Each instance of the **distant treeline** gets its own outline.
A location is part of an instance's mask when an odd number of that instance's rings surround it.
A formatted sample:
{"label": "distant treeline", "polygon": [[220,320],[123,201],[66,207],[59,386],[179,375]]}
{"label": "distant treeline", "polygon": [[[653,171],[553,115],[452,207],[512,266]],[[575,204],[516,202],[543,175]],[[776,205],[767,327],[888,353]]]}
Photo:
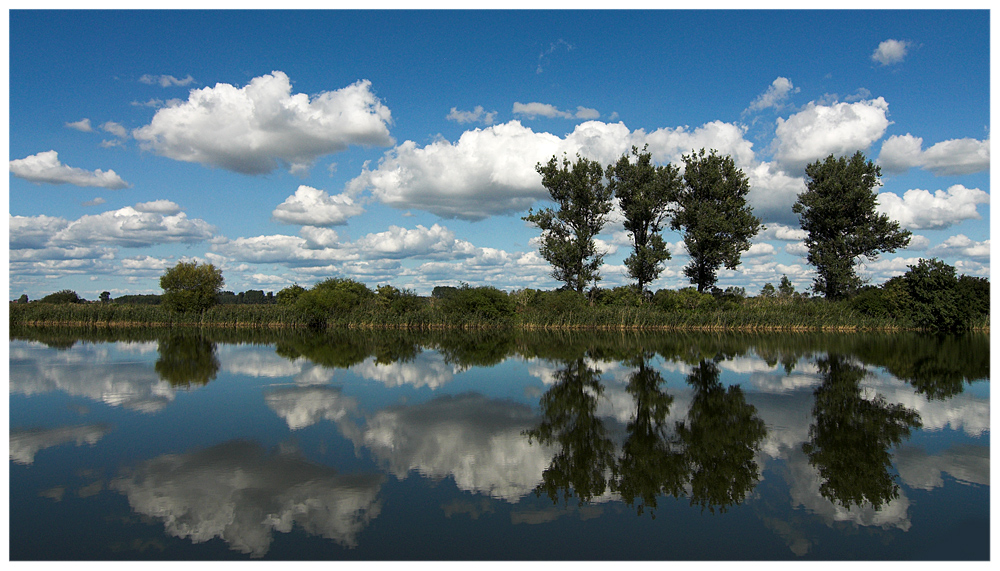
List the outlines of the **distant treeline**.
{"label": "distant treeline", "polygon": [[[247,290],[243,292],[222,291],[216,294],[216,303],[221,304],[276,304],[276,299],[273,292],[265,292],[261,290]],[[158,294],[144,294],[124,295],[112,299],[109,292],[104,292],[98,301],[104,303],[111,303],[141,305],[159,305],[162,301],[162,296]],[[71,290],[62,290],[36,300],[43,303],[91,303]],[[17,302],[26,304],[29,300],[25,294]]]}
{"label": "distant treeline", "polygon": [[[691,287],[678,290],[664,289],[640,295],[634,287],[592,288],[587,294],[568,289],[550,290],[525,289],[508,292],[489,286],[439,286],[428,298],[387,284],[373,289],[351,279],[333,278],[318,283],[309,289],[293,285],[272,296],[273,303],[220,303],[201,312],[173,312],[161,305],[122,302],[122,298],[109,303],[43,303],[11,304],[10,326],[55,324],[89,326],[155,325],[167,327],[185,325],[249,328],[297,327],[317,329],[426,329],[617,330],[798,331],[989,330],[989,281],[984,278],[954,275],[954,268],[936,261],[922,262],[904,276],[893,278],[880,287],[868,286],[849,299],[833,300],[798,293],[785,278],[777,289],[768,283],[757,296],[748,296],[742,288],[716,289],[704,294]],[[154,296],[134,296],[144,300]]]}

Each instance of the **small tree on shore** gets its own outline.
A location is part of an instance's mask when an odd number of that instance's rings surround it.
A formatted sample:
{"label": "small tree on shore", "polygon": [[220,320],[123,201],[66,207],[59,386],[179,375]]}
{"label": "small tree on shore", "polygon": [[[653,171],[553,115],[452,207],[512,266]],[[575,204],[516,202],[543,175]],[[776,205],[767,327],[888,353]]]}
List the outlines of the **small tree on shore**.
{"label": "small tree on shore", "polygon": [[197,312],[203,312],[216,303],[216,298],[224,283],[222,272],[211,264],[200,265],[195,262],[180,262],[168,270],[160,279],[160,286],[164,291],[161,301],[165,308],[171,311],[182,313]]}

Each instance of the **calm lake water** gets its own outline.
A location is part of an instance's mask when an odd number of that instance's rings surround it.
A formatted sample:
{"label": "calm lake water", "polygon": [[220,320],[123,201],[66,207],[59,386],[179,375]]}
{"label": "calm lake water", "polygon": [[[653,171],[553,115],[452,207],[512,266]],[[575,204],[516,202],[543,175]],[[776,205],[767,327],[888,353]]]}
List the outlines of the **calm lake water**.
{"label": "calm lake water", "polygon": [[985,559],[989,558],[989,337],[898,335],[491,334],[303,333],[161,332],[99,333],[35,329],[10,332],[10,558],[50,559],[591,560],[868,560]]}

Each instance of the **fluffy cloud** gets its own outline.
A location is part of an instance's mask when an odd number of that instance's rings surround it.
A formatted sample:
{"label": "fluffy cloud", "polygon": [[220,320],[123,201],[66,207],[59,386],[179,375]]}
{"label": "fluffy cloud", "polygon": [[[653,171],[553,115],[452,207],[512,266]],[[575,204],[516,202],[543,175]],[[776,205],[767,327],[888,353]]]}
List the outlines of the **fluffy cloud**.
{"label": "fluffy cloud", "polygon": [[186,86],[193,83],[194,79],[189,73],[184,79],[179,79],[171,75],[155,75],[145,74],[139,78],[139,81],[149,85],[158,84],[162,87],[179,86]]}
{"label": "fluffy cloud", "polygon": [[65,123],[65,126],[82,132],[92,132],[93,130],[89,118],[85,118],[81,120],[76,122],[69,122]]}
{"label": "fluffy cloud", "polygon": [[792,211],[792,206],[802,192],[806,191],[805,180],[801,177],[793,177],[782,172],[774,163],[762,163],[751,168],[745,169],[750,185],[750,191],[747,197],[749,204],[753,207],[755,215],[761,217],[770,228],[772,222],[777,223],[776,227],[786,227],[793,224],[798,224],[798,218]]}
{"label": "fluffy cloud", "polygon": [[411,471],[436,479],[452,476],[459,489],[483,494],[515,503],[532,491],[542,478],[542,473],[548,466],[553,452],[550,447],[529,443],[523,432],[535,426],[537,418],[528,405],[491,399],[478,394],[467,393],[459,396],[445,396],[415,406],[393,407],[380,411],[368,420],[359,443],[367,446],[377,460],[399,479],[406,478]]}
{"label": "fluffy cloud", "polygon": [[165,243],[191,243],[210,239],[215,228],[200,219],[188,219],[173,202],[160,200],[95,215],[86,215],[74,221],[41,215],[32,217],[10,216],[10,250],[25,249],[40,249],[50,247],[64,248],[73,246],[90,248],[97,244],[124,247],[142,247]]}
{"label": "fluffy cloud", "polygon": [[800,228],[793,228],[780,224],[768,224],[766,229],[758,235],[759,238],[771,240],[777,240],[793,242],[803,240],[808,237],[808,233]]}
{"label": "fluffy cloud", "polygon": [[900,222],[901,226],[908,229],[939,229],[948,227],[968,219],[980,219],[977,209],[977,204],[989,204],[990,198],[988,193],[979,189],[970,189],[960,185],[953,185],[945,191],[939,190],[932,193],[926,190],[916,189],[907,190],[902,197],[890,192],[879,193],[877,210]]}
{"label": "fluffy cloud", "polygon": [[516,115],[521,115],[528,119],[534,119],[539,116],[550,118],[581,119],[590,120],[599,118],[600,114],[596,109],[586,108],[578,105],[576,112],[563,111],[550,104],[535,102],[525,104],[518,102],[514,102],[512,112]]}
{"label": "fluffy cloud", "polygon": [[391,225],[386,232],[367,234],[353,246],[367,258],[389,258],[420,257],[427,258],[444,257],[448,258],[469,257],[475,254],[476,249],[472,244],[463,240],[456,240],[453,232],[435,223],[430,229],[420,225],[410,230]]}
{"label": "fluffy cloud", "polygon": [[547,162],[553,155],[573,157],[578,154],[608,165],[634,145],[641,148],[647,142],[654,159],[660,162],[677,162],[682,154],[698,148],[714,148],[725,154],[732,154],[738,165],[753,163],[752,143],[745,140],[740,127],[720,122],[713,122],[693,130],[684,127],[658,130],[648,134],[642,130],[630,131],[623,123],[583,122],[563,138],[546,132],[536,133],[515,120],[507,123],[465,132],[455,144],[441,139],[422,147],[409,140],[386,153],[374,170],[367,168],[348,184],[348,192],[356,194],[368,189],[380,202],[399,208],[425,210],[442,217],[480,220],[490,216],[522,211],[548,195],[535,168],[535,164]]}
{"label": "fluffy cloud", "polygon": [[886,66],[902,62],[907,54],[908,48],[912,46],[912,42],[890,39],[880,43],[871,56],[872,60],[879,63],[883,66]]}
{"label": "fluffy cloud", "polygon": [[9,441],[9,453],[11,460],[18,464],[32,464],[36,453],[43,449],[69,443],[75,443],[76,447],[84,444],[93,445],[111,430],[110,426],[103,424],[94,424],[92,425],[69,426],[47,429],[11,430]]}
{"label": "fluffy cloud", "polygon": [[981,261],[989,261],[990,255],[990,239],[980,242],[972,240],[963,234],[959,234],[948,238],[941,244],[930,249],[928,253],[933,256],[948,257],[957,257],[967,259],[973,259]]}
{"label": "fluffy cloud", "polygon": [[105,171],[98,169],[91,171],[65,165],[58,160],[58,152],[51,150],[19,159],[9,161],[10,170],[15,176],[36,183],[62,184],[67,183],[83,187],[98,187],[110,189],[121,189],[130,186],[112,170]]}
{"label": "fluffy cloud", "polygon": [[852,154],[858,150],[864,150],[881,137],[890,123],[887,117],[888,103],[881,97],[875,99],[850,103],[836,103],[828,106],[811,103],[802,111],[792,115],[787,119],[778,118],[776,127],[777,147],[774,157],[788,173],[797,172],[807,164],[824,158],[829,155],[843,156]]}
{"label": "fluffy cloud", "polygon": [[223,168],[245,174],[262,174],[271,172],[284,164],[297,173],[307,169],[317,157],[344,150],[350,145],[390,145],[394,142],[388,130],[392,115],[371,91],[371,83],[365,80],[333,92],[324,92],[311,98],[305,94],[292,94],[289,77],[278,70],[255,79],[242,88],[223,83],[191,91],[187,102],[158,110],[149,125],[133,130],[133,136],[142,143],[143,148],[173,159]]}
{"label": "fluffy cloud", "polygon": [[283,223],[316,226],[344,225],[349,217],[360,215],[364,210],[361,206],[354,203],[353,199],[345,194],[331,196],[324,191],[300,184],[294,195],[290,196],[271,213],[276,220]]}
{"label": "fluffy cloud", "polygon": [[794,88],[791,81],[784,77],[777,77],[764,93],[759,96],[751,103],[746,112],[750,113],[773,107],[778,110],[783,106],[785,101],[790,93],[798,92],[798,88]]}
{"label": "fluffy cloud", "polygon": [[888,173],[902,173],[912,167],[919,167],[932,172],[937,176],[970,174],[990,169],[990,139],[981,141],[969,138],[947,140],[935,144],[926,150],[922,150],[923,138],[906,135],[889,137],[883,144],[877,161]]}
{"label": "fluffy cloud", "polygon": [[101,125],[101,129],[116,136],[120,138],[127,138],[128,133],[124,126],[116,122],[108,121]]}
{"label": "fluffy cloud", "polygon": [[164,455],[142,463],[111,483],[109,487],[125,495],[136,513],[162,520],[167,534],[200,543],[219,537],[233,550],[261,558],[269,549],[274,532],[289,533],[296,526],[309,534],[331,539],[347,547],[357,546],[357,535],[380,513],[381,503],[376,499],[385,477],[373,474],[338,474],[331,468],[312,463],[295,454],[269,453],[256,443],[233,441],[191,453]]}
{"label": "fluffy cloud", "polygon": [[163,214],[164,215],[176,215],[181,211],[180,207],[175,203],[168,200],[162,199],[143,203],[135,204],[135,209],[140,212]]}
{"label": "fluffy cloud", "polygon": [[752,244],[750,248],[743,255],[750,258],[760,257],[764,257],[772,255],[775,253],[775,249],[771,244],[764,242]]}
{"label": "fluffy cloud", "polygon": [[459,111],[456,107],[452,107],[446,119],[456,122],[460,124],[476,122],[480,122],[486,125],[492,125],[498,112],[486,112],[482,106],[476,106],[473,111]]}

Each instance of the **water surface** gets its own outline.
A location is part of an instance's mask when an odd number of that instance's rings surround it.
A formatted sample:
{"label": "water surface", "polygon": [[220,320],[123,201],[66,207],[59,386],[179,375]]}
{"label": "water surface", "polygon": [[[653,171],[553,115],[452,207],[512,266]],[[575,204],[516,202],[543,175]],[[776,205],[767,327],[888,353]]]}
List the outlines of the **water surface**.
{"label": "water surface", "polygon": [[564,560],[987,559],[989,555],[989,336],[620,334],[372,333],[96,332],[32,328],[13,331],[10,343],[10,555],[12,559],[479,559]]}

